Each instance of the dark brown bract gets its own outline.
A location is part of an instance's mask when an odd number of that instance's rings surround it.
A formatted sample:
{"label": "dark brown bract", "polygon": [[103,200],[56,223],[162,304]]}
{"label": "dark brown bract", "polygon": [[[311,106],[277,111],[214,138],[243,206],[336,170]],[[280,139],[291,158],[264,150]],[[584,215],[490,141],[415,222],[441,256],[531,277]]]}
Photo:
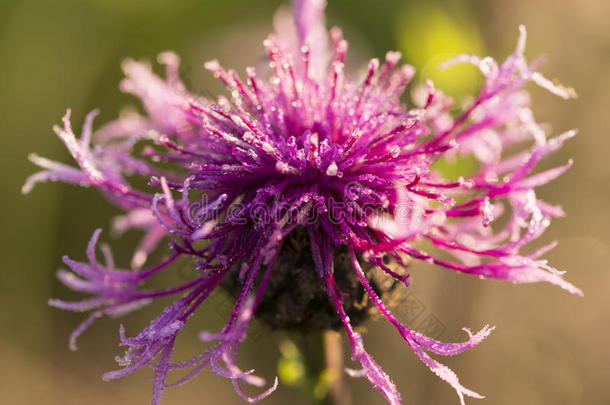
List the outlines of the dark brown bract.
{"label": "dark brown bract", "polygon": [[[283,245],[261,302],[254,316],[273,329],[298,331],[304,333],[329,329],[340,330],[342,323],[321,279],[317,275],[311,253],[311,249],[306,231],[297,228],[287,238]],[[334,254],[334,274],[338,288],[344,295],[344,307],[354,326],[360,326],[368,319],[377,317],[379,313],[368,296],[354,271],[346,248]],[[402,283],[364,261],[363,268],[373,288],[389,307],[395,307],[407,298],[407,289],[399,287]],[[223,281],[221,285],[236,299],[243,285],[238,280],[239,269],[235,268]],[[388,266],[398,273],[403,273],[405,269],[393,260],[387,259]]]}

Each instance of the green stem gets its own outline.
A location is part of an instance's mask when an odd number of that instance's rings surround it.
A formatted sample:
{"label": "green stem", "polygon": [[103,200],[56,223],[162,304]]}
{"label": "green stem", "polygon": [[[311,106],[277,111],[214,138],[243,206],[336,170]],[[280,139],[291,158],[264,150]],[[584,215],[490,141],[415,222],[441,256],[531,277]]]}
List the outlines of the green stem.
{"label": "green stem", "polygon": [[351,403],[349,392],[346,388],[344,378],[343,354],[340,333],[333,331],[324,331],[322,332],[308,335],[305,340],[302,350],[309,383],[307,389],[310,393],[313,400],[316,405],[350,405]]}
{"label": "green stem", "polygon": [[325,331],[323,337],[324,341],[325,361],[326,370],[329,379],[327,387],[328,391],[326,402],[327,405],[350,405],[352,401],[350,393],[346,385],[344,377],[345,376],[341,335],[337,332],[333,331]]}
{"label": "green stem", "polygon": [[282,354],[278,368],[279,374],[284,384],[298,388],[309,398],[314,405],[351,405],[351,396],[345,384],[341,335],[333,330],[305,335],[297,335],[283,341],[280,345],[280,350]]}

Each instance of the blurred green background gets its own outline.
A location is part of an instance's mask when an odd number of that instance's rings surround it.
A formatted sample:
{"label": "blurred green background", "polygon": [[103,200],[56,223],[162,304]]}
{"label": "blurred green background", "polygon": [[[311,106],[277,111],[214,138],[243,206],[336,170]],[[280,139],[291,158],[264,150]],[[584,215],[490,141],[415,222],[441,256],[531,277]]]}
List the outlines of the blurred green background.
{"label": "blurred green background", "polygon": [[[463,338],[462,325],[475,329],[489,322],[499,327],[481,346],[445,362],[457,372],[464,385],[486,395],[488,399],[469,403],[494,404],[609,404],[610,348],[610,272],[610,213],[607,202],[610,195],[609,125],[610,91],[610,3],[606,0],[524,0],[411,1],[330,0],[328,23],[342,26],[350,43],[350,62],[356,67],[368,57],[383,55],[387,49],[400,49],[419,72],[458,96],[474,91],[480,81],[472,68],[439,73],[437,64],[451,55],[467,51],[504,58],[516,44],[518,24],[526,24],[529,34],[527,56],[547,56],[542,72],[578,89],[579,99],[566,102],[532,87],[537,120],[551,123],[555,133],[576,127],[581,134],[543,164],[558,165],[573,157],[576,164],[567,174],[541,190],[542,197],[563,205],[569,216],[554,223],[543,239],[560,241],[560,246],[546,256],[559,268],[568,271],[567,278],[586,292],[584,300],[545,284],[519,286],[467,277],[425,266],[413,269],[411,292],[419,304],[420,318],[408,320],[416,327],[427,319],[438,320],[437,334],[444,340]],[[116,117],[121,108],[138,102],[118,91],[121,61],[127,57],[154,59],[160,51],[172,49],[182,57],[182,77],[193,91],[216,93],[221,87],[201,68],[204,61],[217,57],[224,65],[241,69],[263,57],[261,41],[271,29],[272,16],[282,1],[126,0],[0,0],[0,118],[2,196],[0,200],[2,265],[0,277],[0,404],[148,404],[152,374],[148,369],[120,381],[103,383],[100,375],[116,366],[119,320],[102,320],[81,338],[79,352],[68,351],[67,336],[83,316],[48,308],[47,301],[51,296],[72,297],[54,278],[64,253],[82,260],[86,242],[96,227],[109,228],[111,215],[116,213],[96,192],[57,184],[40,185],[27,197],[19,193],[25,178],[36,170],[26,159],[29,152],[68,162],[67,152],[51,130],[69,106],[73,109],[74,126],[79,128],[85,113],[98,106],[102,112],[97,125]],[[453,390],[426,370],[394,331],[382,321],[368,324],[367,345],[398,386],[407,404],[458,404]],[[196,404],[241,403],[228,381],[205,370],[193,383],[166,392],[163,404]],[[270,379],[275,375],[280,337],[260,328],[258,338],[241,346],[242,365]],[[184,338],[177,355],[183,357],[200,348],[193,334],[198,329],[217,329],[224,322],[219,305],[210,305],[196,318],[193,333]],[[356,405],[382,403],[381,397],[363,380],[348,381]],[[297,390],[282,385],[264,404],[302,403]],[[138,237],[132,234],[112,243],[120,264],[128,264],[129,245]],[[130,334],[155,314],[151,308],[131,317],[127,323]]]}

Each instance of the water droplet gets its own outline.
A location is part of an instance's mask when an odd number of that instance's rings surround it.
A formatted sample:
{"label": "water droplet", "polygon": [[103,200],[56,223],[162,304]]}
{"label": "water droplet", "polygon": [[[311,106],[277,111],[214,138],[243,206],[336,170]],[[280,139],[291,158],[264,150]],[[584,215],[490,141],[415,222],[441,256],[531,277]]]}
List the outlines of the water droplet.
{"label": "water droplet", "polygon": [[334,162],[332,162],[328,167],[326,170],[326,174],[329,176],[336,176],[338,172],[338,168],[336,163]]}

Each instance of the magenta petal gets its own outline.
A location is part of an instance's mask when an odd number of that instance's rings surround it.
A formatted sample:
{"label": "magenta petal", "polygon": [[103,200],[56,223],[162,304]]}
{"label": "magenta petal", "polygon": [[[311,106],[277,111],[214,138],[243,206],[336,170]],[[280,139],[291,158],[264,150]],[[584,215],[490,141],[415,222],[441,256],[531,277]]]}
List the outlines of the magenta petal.
{"label": "magenta petal", "polygon": [[[214,98],[190,94],[180,78],[178,56],[168,51],[160,54],[157,61],[165,66],[165,77],[158,77],[149,65],[129,59],[122,64],[126,75],[120,89],[139,97],[146,115],[124,115],[94,131],[95,109],[85,117],[80,137],[72,129],[69,109],[55,132],[76,162],[72,166],[33,155],[29,158],[43,170],[27,178],[23,193],[42,181],[58,181],[95,188],[122,213],[114,221],[115,237],[131,229],[143,232],[127,269],[116,264],[109,246],[99,245],[104,260],[97,252],[101,229],[94,232],[82,262],[64,256],[65,269],[56,274],[68,288],[87,295],[79,301],[50,300],[50,305],[72,311],[91,311],[70,337],[70,348],[76,348],[76,340],[99,316],[120,317],[157,299],[170,296],[174,301],[135,336],[127,337],[122,325],[118,334],[126,352],[118,359],[119,369],[105,374],[104,379],[120,378],[147,366],[154,369],[152,405],[160,403],[164,389],[190,380],[206,368],[231,381],[238,395],[247,402],[258,402],[277,388],[278,378],[259,395],[247,396],[239,384],[265,387],[265,380],[237,366],[237,354],[268,285],[275,283],[275,265],[295,236],[308,238],[315,273],[332,301],[351,343],[352,359],[362,367],[359,371],[348,370],[349,375],[367,378],[389,404],[401,404],[400,395],[392,380],[366,351],[348,316],[334,278],[348,268],[333,268],[337,252],[350,252],[353,268],[369,298],[424,364],[455,389],[463,405],[465,396],[482,397],[462,386],[454,372],[429,355],[456,355],[479,344],[494,328],[486,326],[457,343],[439,342],[401,324],[381,300],[358,262],[365,259],[408,288],[408,274],[383,263],[389,257],[402,266],[415,259],[459,272],[518,283],[549,282],[576,294],[583,294],[542,257],[553,245],[532,250],[528,247],[545,232],[554,218],[565,215],[560,206],[542,201],[536,189],[561,176],[572,163],[540,172],[537,168],[542,159],[559,149],[575,130],[552,137],[536,121],[525,86],[531,81],[565,99],[574,96],[574,91],[551,82],[538,72],[539,63],[524,59],[526,32],[522,26],[516,50],[503,61],[461,54],[446,64],[465,62],[479,67],[484,84],[465,106],[455,102],[430,81],[413,91],[413,103],[405,103],[401,96],[416,72],[412,66],[400,64],[400,52],[388,52],[383,60],[371,59],[358,76],[345,70],[348,44],[339,28],[325,28],[325,0],[293,0],[292,14],[280,11],[275,21],[276,31],[263,42],[268,64],[247,70],[244,78],[212,59],[204,66],[227,87],[227,95]],[[227,277],[240,288],[225,327],[215,333],[202,332],[199,338],[213,345],[187,361],[171,362],[175,340],[191,317]],[[458,159],[474,162],[471,172],[444,179],[442,167]],[[177,283],[154,288],[150,279],[162,271]],[[193,267],[177,279],[172,264],[178,260]],[[169,373],[181,369],[185,371],[178,380],[168,384]],[[433,245],[429,254],[419,249],[421,240]],[[440,258],[440,251],[448,252],[454,259]]]}

